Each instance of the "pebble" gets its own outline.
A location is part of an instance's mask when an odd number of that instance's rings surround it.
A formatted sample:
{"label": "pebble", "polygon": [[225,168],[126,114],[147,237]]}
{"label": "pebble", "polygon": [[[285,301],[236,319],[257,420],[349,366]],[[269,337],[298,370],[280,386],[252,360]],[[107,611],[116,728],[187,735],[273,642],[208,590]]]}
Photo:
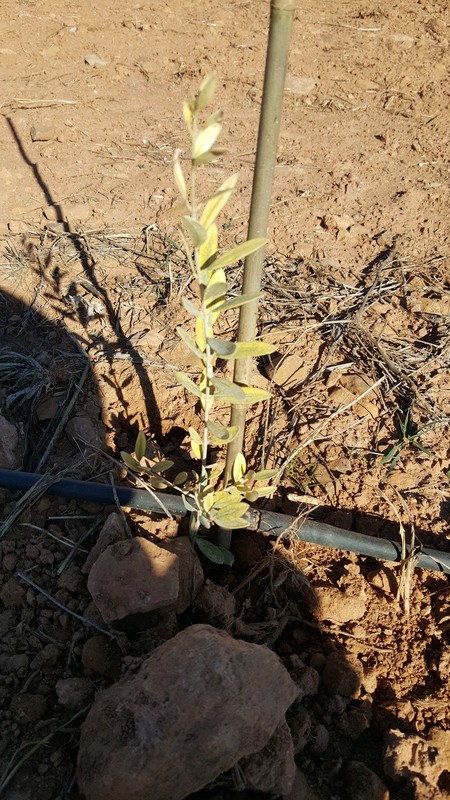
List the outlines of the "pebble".
{"label": "pebble", "polygon": [[103,636],[99,635],[90,638],[85,643],[82,650],[82,662],[84,667],[96,673],[115,680],[119,678],[121,671],[121,664],[122,656],[119,646],[113,641],[109,640]]}
{"label": "pebble", "polygon": [[92,683],[89,679],[81,677],[72,677],[58,680],[55,687],[58,703],[65,708],[76,711],[84,707],[91,699],[94,693],[94,687]]}
{"label": "pebble", "polygon": [[26,592],[22,584],[16,578],[11,578],[3,586],[0,593],[0,597],[3,603],[6,608],[13,608],[22,606],[25,600]]}
{"label": "pebble", "polygon": [[331,696],[336,695],[341,695],[345,697],[349,697],[355,694],[359,690],[361,682],[359,676],[355,670],[354,666],[348,662],[345,656],[337,652],[331,652],[327,659],[322,676],[323,683],[327,691]]}
{"label": "pebble", "polygon": [[21,448],[19,445],[19,435],[15,426],[4,417],[0,415],[0,468],[13,470],[19,468],[21,463]]}
{"label": "pebble", "polygon": [[46,712],[47,704],[45,698],[39,694],[24,693],[14,695],[11,702],[10,708],[18,725],[25,725],[36,722],[42,718]]}
{"label": "pebble", "polygon": [[56,139],[57,133],[54,127],[51,123],[36,123],[31,127],[30,134],[31,138],[33,142],[46,141],[50,141]]}
{"label": "pebble", "polygon": [[368,767],[364,763],[357,761],[351,761],[346,765],[345,774],[347,785],[347,796],[353,800],[389,800],[389,792],[384,782]]}

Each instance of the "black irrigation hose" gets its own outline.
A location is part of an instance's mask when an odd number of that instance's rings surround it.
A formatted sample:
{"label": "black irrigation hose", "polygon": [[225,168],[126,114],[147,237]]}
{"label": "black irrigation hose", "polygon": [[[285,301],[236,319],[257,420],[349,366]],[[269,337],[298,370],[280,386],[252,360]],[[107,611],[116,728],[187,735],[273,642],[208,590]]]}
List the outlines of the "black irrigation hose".
{"label": "black irrigation hose", "polygon": [[[250,510],[249,515],[249,530],[258,530],[276,538],[294,534],[302,541],[352,552],[386,561],[401,562],[401,544],[342,529],[323,523],[272,512]],[[125,487],[112,487],[107,485],[69,479],[60,479],[45,488],[45,494],[106,505],[116,505],[115,493],[121,506],[138,509],[143,509],[162,514],[161,506],[148,491]],[[31,473],[0,469],[0,487],[15,491],[26,491],[33,487],[43,476]],[[416,567],[423,568],[450,574],[450,553],[426,548],[422,548],[417,554]],[[187,512],[180,497],[161,494],[157,497],[173,516],[185,516]]]}

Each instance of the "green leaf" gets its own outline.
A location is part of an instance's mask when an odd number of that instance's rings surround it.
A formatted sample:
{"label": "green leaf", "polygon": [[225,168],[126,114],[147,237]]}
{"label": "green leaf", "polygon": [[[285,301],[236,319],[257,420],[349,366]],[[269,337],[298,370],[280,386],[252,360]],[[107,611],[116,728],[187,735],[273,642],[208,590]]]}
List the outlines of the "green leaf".
{"label": "green leaf", "polygon": [[160,474],[166,471],[172,467],[174,463],[172,460],[163,460],[152,466],[148,469],[149,474]]}
{"label": "green leaf", "polygon": [[194,105],[196,111],[201,112],[210,102],[215,92],[217,80],[214,74],[209,74],[204,79],[200,85],[199,90],[195,98]]}
{"label": "green leaf", "polygon": [[227,291],[227,284],[222,282],[218,283],[214,283],[210,284],[206,287],[204,295],[204,299],[207,305],[212,304],[212,302],[224,297]]}
{"label": "green leaf", "polygon": [[211,378],[211,383],[216,390],[216,394],[215,395],[216,399],[222,400],[225,402],[234,402],[245,403],[245,394],[242,388],[236,384],[225,379],[221,379],[214,377]]}
{"label": "green leaf", "polygon": [[224,547],[214,544],[204,537],[196,536],[196,544],[199,550],[212,562],[218,564],[225,564],[232,566],[234,558],[231,552]]}
{"label": "green leaf", "polygon": [[277,349],[274,345],[264,342],[257,341],[253,342],[239,342],[233,343],[228,341],[213,338],[207,340],[213,352],[223,358],[230,359],[259,357],[260,356],[269,354],[273,352]]}
{"label": "green leaf", "polygon": [[188,473],[184,471],[183,471],[179,473],[173,478],[172,482],[174,486],[179,486],[183,485],[186,481],[188,477]]}
{"label": "green leaf", "polygon": [[131,470],[135,472],[141,472],[145,471],[145,470],[138,461],[127,452],[122,451],[120,454],[123,461],[126,466]]}
{"label": "green leaf", "polygon": [[201,314],[200,310],[190,301],[186,298],[182,296],[182,304],[186,311],[192,316],[196,318],[200,318]]}
{"label": "green leaf", "polygon": [[175,377],[180,384],[191,393],[200,398],[202,396],[202,392],[198,387],[185,373],[176,371],[174,374]]}
{"label": "green leaf", "polygon": [[223,311],[239,307],[259,298],[262,295],[258,292],[253,292],[251,293],[242,294],[236,297],[232,297],[214,308],[214,311],[218,313],[222,313]]}
{"label": "green leaf", "polygon": [[206,228],[213,223],[235,189],[237,182],[238,175],[236,173],[227,178],[216,193],[213,194],[206,202],[200,221],[202,225]]}
{"label": "green leaf", "polygon": [[208,338],[207,341],[212,351],[213,352],[221,357],[228,358],[232,358],[236,348],[236,344],[232,342],[215,338]]}
{"label": "green leaf", "polygon": [[232,516],[221,514],[214,517],[214,522],[219,526],[227,530],[230,530],[247,528],[249,523],[245,518],[238,516]]}
{"label": "green leaf", "polygon": [[145,435],[143,431],[139,431],[136,440],[134,450],[137,461],[140,462],[145,454],[146,446],[146,439]]}
{"label": "green leaf", "polygon": [[254,480],[269,480],[273,478],[278,474],[278,470],[274,469],[270,469],[264,470],[254,472],[252,476]]}
{"label": "green leaf", "polygon": [[212,269],[224,268],[233,264],[261,248],[269,241],[265,238],[255,238],[241,243],[224,253],[212,262],[207,268]]}
{"label": "green leaf", "polygon": [[217,122],[213,122],[198,133],[193,143],[192,160],[198,160],[203,155],[210,152],[221,130],[221,125]]}
{"label": "green leaf", "polygon": [[182,340],[187,346],[194,354],[199,360],[203,361],[203,355],[197,345],[195,341],[181,326],[177,326],[176,331],[179,336]]}
{"label": "green leaf", "polygon": [[208,420],[207,427],[209,432],[213,440],[214,444],[228,444],[235,438],[238,432],[238,426],[226,426],[219,422],[212,420]]}
{"label": "green leaf", "polygon": [[182,217],[183,224],[187,231],[192,241],[194,248],[201,246],[207,239],[207,232],[205,228],[197,221],[191,217],[186,215]]}

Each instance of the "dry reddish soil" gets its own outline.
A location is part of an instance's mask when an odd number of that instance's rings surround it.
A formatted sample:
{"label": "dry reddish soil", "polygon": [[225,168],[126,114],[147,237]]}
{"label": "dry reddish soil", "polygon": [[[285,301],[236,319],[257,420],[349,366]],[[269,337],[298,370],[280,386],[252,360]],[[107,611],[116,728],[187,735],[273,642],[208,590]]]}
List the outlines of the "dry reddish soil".
{"label": "dry reddish soil", "polygon": [[[120,449],[131,449],[140,428],[181,468],[191,461],[184,434],[197,420],[194,401],[174,382],[172,367],[195,370],[173,329],[187,318],[179,300],[193,288],[174,232],[179,213],[171,170],[172,149],[187,146],[179,107],[209,70],[218,72],[217,103],[226,113],[221,141],[229,154],[205,169],[205,193],[238,170],[239,188],[222,217],[222,246],[245,239],[268,27],[268,2],[151,2],[128,5],[105,0],[62,4],[3,0],[0,24],[1,135],[0,258],[1,320],[0,411],[19,430],[18,462],[21,468],[102,481],[121,477],[101,448],[118,457]],[[446,2],[305,2],[296,10],[273,195],[260,323],[265,338],[275,342],[284,358],[275,374],[271,364],[260,364],[254,382],[274,390],[269,410],[252,410],[246,436],[248,460],[255,464],[286,465],[282,481],[267,508],[406,543],[413,556],[420,544],[449,552],[450,295],[448,202],[449,58],[450,16]],[[233,591],[237,601],[234,618],[219,615],[212,620],[240,637],[273,646],[293,675],[308,669],[313,683],[293,721],[299,764],[311,788],[311,798],[364,798],[353,762],[362,762],[384,781],[391,798],[423,800],[450,796],[449,744],[450,618],[448,578],[438,572],[414,570],[414,558],[401,567],[289,540],[275,546],[255,533],[235,536],[235,570],[211,570],[209,577]],[[157,645],[193,621],[212,621],[206,610],[188,616],[163,615],[150,630],[126,632],[113,644],[85,621],[99,624],[81,568],[109,510],[73,501],[31,498],[21,516],[5,530],[0,543],[0,704],[0,792],[6,800],[76,798],[75,764],[80,724],[94,693],[135,667]],[[334,695],[323,676],[325,661],[336,650],[364,677],[350,698]],[[175,530],[127,512],[131,530],[166,536]],[[56,684],[66,678],[80,678],[83,690],[64,698]],[[19,497],[0,490],[4,519],[15,509]],[[409,414],[413,421],[413,441],[402,441],[399,424]],[[393,470],[381,459],[399,441],[403,445]],[[243,797],[222,784],[201,797]],[[230,312],[221,332],[232,332],[237,318]],[[238,291],[241,270],[232,273],[232,289]]]}

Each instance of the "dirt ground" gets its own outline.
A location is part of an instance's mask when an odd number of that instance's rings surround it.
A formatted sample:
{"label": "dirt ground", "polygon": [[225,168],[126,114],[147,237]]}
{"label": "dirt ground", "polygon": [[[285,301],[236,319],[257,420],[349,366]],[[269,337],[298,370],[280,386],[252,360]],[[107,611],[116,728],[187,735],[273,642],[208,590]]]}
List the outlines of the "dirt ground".
{"label": "dirt ground", "polygon": [[[205,193],[239,171],[239,187],[221,219],[222,247],[245,239],[264,69],[269,3],[249,0],[120,4],[107,0],[73,2],[67,10],[54,0],[4,0],[0,22],[1,140],[0,247],[0,412],[20,431],[19,463],[25,471],[66,471],[71,476],[108,482],[112,464],[98,449],[130,450],[141,427],[181,469],[191,458],[183,438],[196,419],[195,405],[173,379],[172,368],[194,369],[174,329],[186,316],[179,297],[190,294],[188,271],[175,237],[179,210],[171,169],[173,149],[188,146],[181,118],[181,101],[194,93],[202,77],[213,69],[218,75],[217,106],[224,110],[223,158],[205,168]],[[270,509],[405,543],[413,555],[421,545],[449,552],[450,291],[449,178],[450,13],[446,1],[306,2],[296,11],[273,195],[260,323],[265,338],[276,343],[284,359],[275,372],[270,364],[259,364],[254,383],[274,391],[269,410],[252,409],[246,437],[249,462],[286,468]],[[384,781],[391,798],[423,800],[450,796],[449,659],[450,612],[448,578],[438,572],[412,570],[414,558],[401,567],[290,540],[276,546],[258,535],[240,534],[235,541],[236,570],[209,575],[236,594],[236,617],[215,620],[238,636],[273,646],[292,673],[310,667],[318,682],[291,726],[297,731],[298,762],[316,798],[355,800],[389,795],[360,793],[352,764],[363,763]],[[108,511],[82,502],[34,498],[0,538],[0,795],[7,800],[76,799],[75,765],[79,726],[94,691],[108,685],[192,619],[162,616],[154,630],[128,634],[112,645],[72,614],[98,623],[81,568]],[[322,679],[325,659],[336,650],[363,676],[360,688],[344,701],[331,693]],[[82,678],[85,692],[79,705],[61,702],[58,680]],[[4,519],[14,510],[18,497],[0,489]],[[201,797],[252,797],[217,786]],[[138,514],[128,513],[133,531],[147,524]],[[231,333],[237,318],[230,312],[223,330]],[[233,271],[232,289],[238,291],[241,269]],[[74,430],[95,449],[75,444]],[[409,418],[408,439],[398,427]]]}

